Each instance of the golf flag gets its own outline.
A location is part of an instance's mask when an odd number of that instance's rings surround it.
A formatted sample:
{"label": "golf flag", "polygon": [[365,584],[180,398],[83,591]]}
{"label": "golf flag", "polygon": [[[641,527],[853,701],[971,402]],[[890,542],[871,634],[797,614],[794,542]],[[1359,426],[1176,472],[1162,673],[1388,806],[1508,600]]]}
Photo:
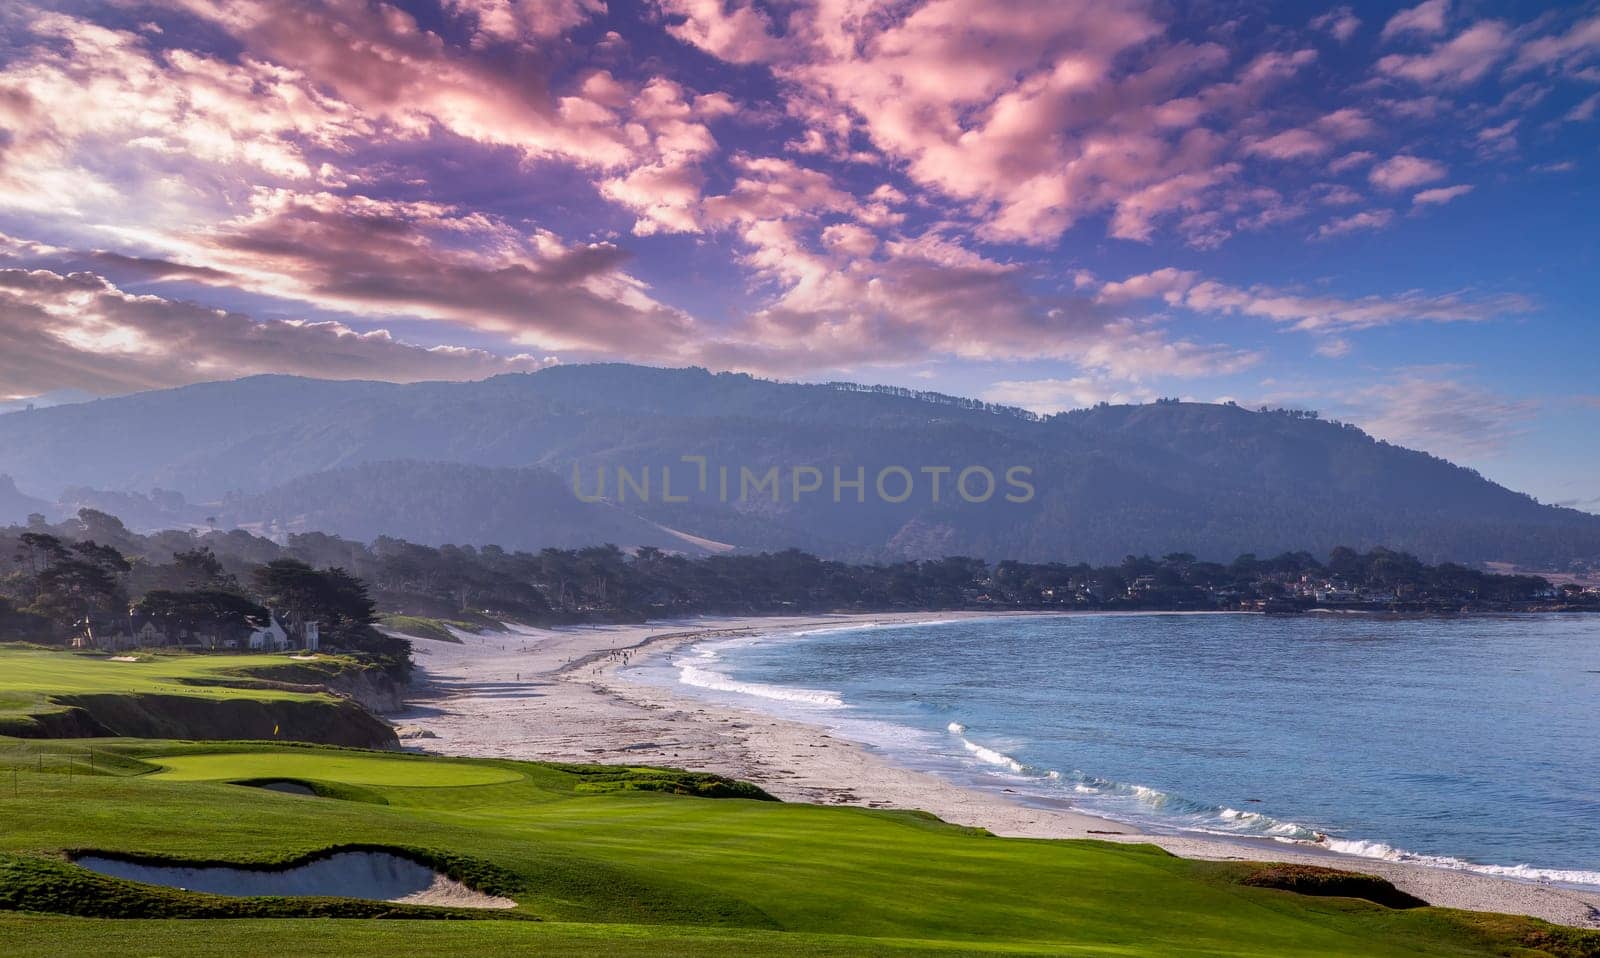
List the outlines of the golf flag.
{"label": "golf flag", "polygon": [[280,725],[275,724],[273,733],[274,737],[278,737]]}

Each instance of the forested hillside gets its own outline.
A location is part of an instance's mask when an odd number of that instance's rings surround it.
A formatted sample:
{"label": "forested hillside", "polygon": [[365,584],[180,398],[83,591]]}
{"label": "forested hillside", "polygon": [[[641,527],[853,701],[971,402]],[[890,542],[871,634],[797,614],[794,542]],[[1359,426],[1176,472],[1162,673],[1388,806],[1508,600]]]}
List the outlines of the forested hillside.
{"label": "forested hillside", "polygon": [[[1600,516],[1544,505],[1433,456],[1377,441],[1355,428],[1298,412],[1173,402],[1085,409],[1047,418],[958,398],[844,384],[797,385],[702,371],[600,365],[561,367],[473,383],[346,383],[259,377],[0,416],[0,469],[36,500],[62,500],[59,516],[85,505],[118,513],[142,529],[176,524],[276,530],[318,529],[365,539],[386,533],[428,543],[492,543],[530,549],[604,542],[684,551],[805,549],[827,557],[866,560],[965,555],[1002,559],[1108,562],[1129,554],[1181,551],[1210,556],[1385,545],[1434,561],[1503,561],[1550,570],[1600,561]],[[996,493],[977,503],[954,494],[953,481],[969,466],[986,470],[998,480]],[[888,501],[873,481],[882,474],[900,491],[898,468],[915,483],[906,501]],[[1020,468],[1032,492],[1023,502],[1006,499],[1008,470]],[[0,494],[1,518],[17,521],[36,504]],[[618,469],[652,476],[647,494],[619,488]],[[758,479],[775,470],[778,490],[740,488],[744,471]],[[604,501],[581,502],[572,494],[574,465],[584,494]],[[822,481],[817,491],[793,492],[814,475]],[[847,482],[836,502],[834,471]],[[672,501],[660,483],[670,470]]]}

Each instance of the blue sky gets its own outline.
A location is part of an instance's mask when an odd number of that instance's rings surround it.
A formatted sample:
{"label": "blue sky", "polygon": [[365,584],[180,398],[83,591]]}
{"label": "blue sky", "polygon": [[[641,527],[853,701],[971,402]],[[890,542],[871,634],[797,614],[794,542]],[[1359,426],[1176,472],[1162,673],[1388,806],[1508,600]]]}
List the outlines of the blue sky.
{"label": "blue sky", "polygon": [[1462,463],[1542,499],[1600,512],[1600,387],[1593,329],[1600,260],[1600,6],[1450,2],[1343,5],[942,0],[885,3],[868,0],[436,0],[388,4],[363,0],[123,0],[9,5],[0,14],[0,401],[71,387],[105,395],[271,371],[340,378],[466,379],[599,358],[744,370],[777,378],[887,381],[1047,410],[1169,396],[1310,408]]}

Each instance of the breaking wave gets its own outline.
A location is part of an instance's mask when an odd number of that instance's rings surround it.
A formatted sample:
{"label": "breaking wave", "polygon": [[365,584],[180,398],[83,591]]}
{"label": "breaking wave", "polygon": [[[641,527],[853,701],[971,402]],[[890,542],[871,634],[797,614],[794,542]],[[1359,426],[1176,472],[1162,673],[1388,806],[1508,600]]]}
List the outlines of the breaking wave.
{"label": "breaking wave", "polygon": [[1400,849],[1381,842],[1326,837],[1318,844],[1329,850],[1348,855],[1378,860],[1413,863],[1498,877],[1528,881],[1591,886],[1600,886],[1600,871],[1544,868],[1523,864],[1507,866],[1479,864],[1448,856],[1431,856]]}
{"label": "breaking wave", "polygon": [[720,657],[720,650],[735,644],[742,644],[743,639],[696,646],[689,656],[674,662],[678,669],[678,678],[683,684],[702,689],[752,696],[773,701],[803,705],[815,708],[840,709],[846,707],[840,695],[834,691],[785,686],[737,680],[711,667]]}
{"label": "breaking wave", "polygon": [[1094,814],[1125,823],[1221,837],[1269,839],[1357,857],[1430,866],[1527,881],[1600,887],[1600,871],[1542,868],[1525,864],[1509,865],[1480,864],[1453,857],[1427,855],[1409,851],[1378,841],[1334,837],[1307,825],[1279,819],[1261,813],[1194,801],[1156,788],[1095,777],[1076,770],[1067,772],[1031,766],[1012,756],[973,741],[965,735],[967,726],[952,721],[947,728],[969,755],[986,765],[1001,767],[1017,775],[1065,785],[1074,796],[1074,805]]}

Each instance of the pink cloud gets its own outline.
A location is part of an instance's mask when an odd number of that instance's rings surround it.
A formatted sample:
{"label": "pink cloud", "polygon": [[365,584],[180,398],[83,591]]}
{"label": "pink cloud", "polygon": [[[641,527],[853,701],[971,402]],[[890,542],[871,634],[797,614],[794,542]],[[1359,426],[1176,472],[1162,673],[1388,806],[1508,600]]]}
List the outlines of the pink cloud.
{"label": "pink cloud", "polygon": [[1350,353],[1353,347],[1349,340],[1342,337],[1327,337],[1319,341],[1314,351],[1319,356],[1336,359],[1342,358]]}
{"label": "pink cloud", "polygon": [[1348,41],[1359,29],[1362,23],[1349,6],[1340,6],[1312,19],[1309,24],[1313,30],[1324,30],[1341,43]]}
{"label": "pink cloud", "polygon": [[43,392],[67,383],[96,392],[116,393],[268,372],[283,372],[325,378],[379,378],[394,381],[481,378],[499,373],[536,369],[553,361],[525,354],[502,356],[479,349],[417,346],[394,339],[387,331],[358,332],[340,323],[284,320],[258,321],[244,315],[150,295],[132,295],[93,273],[62,274],[47,270],[0,269],[0,382],[23,393]]}
{"label": "pink cloud", "polygon": [[1394,213],[1390,210],[1379,209],[1363,211],[1335,219],[1319,227],[1314,235],[1318,239],[1355,232],[1382,229],[1392,221]]}
{"label": "pink cloud", "polygon": [[751,63],[773,59],[781,55],[784,49],[782,43],[772,35],[772,24],[766,15],[752,4],[738,0],[726,4],[721,0],[658,0],[659,7],[672,19],[666,29],[670,34],[719,58],[734,63]]}
{"label": "pink cloud", "polygon": [[[701,351],[706,361],[738,368],[774,372],[944,358],[985,360],[1058,359],[1120,379],[1221,374],[1248,366],[1260,358],[1254,352],[1171,337],[1154,324],[1125,318],[1084,297],[1042,297],[1026,290],[1021,268],[987,259],[936,231],[881,244],[874,259],[812,253],[796,221],[759,222],[760,268],[786,281],[784,293]],[[823,236],[836,241],[865,238],[846,230],[827,229]]]}
{"label": "pink cloud", "polygon": [[1246,147],[1246,152],[1281,160],[1301,159],[1322,155],[1332,148],[1332,144],[1324,137],[1310,130],[1300,128],[1285,131],[1255,142]]}
{"label": "pink cloud", "polygon": [[1377,164],[1369,173],[1369,181],[1380,188],[1391,192],[1407,189],[1428,182],[1443,178],[1447,173],[1446,167],[1435,161],[1409,155],[1401,154]]}
{"label": "pink cloud", "polygon": [[1564,119],[1570,122],[1585,122],[1594,118],[1600,105],[1600,92],[1591,95],[1572,108],[1569,112],[1564,115]]}
{"label": "pink cloud", "polygon": [[528,42],[556,37],[605,10],[604,0],[443,0],[443,6],[448,11],[472,20],[476,25],[475,43],[506,42]]}
{"label": "pink cloud", "polygon": [[1442,86],[1464,86],[1480,79],[1513,49],[1514,43],[1509,30],[1500,21],[1482,21],[1468,28],[1449,41],[1437,45],[1428,52],[1414,55],[1392,54],[1382,57],[1376,64],[1378,72],[1394,77],[1407,79],[1422,84],[1436,84]]}
{"label": "pink cloud", "polygon": [[1322,155],[1332,150],[1335,144],[1370,136],[1376,131],[1375,125],[1362,111],[1352,108],[1342,108],[1324,116],[1308,127],[1289,129],[1269,137],[1251,142],[1244,147],[1247,153],[1283,160],[1303,159]]}
{"label": "pink cloud", "polygon": [[619,355],[666,357],[687,348],[693,320],[653,300],[644,286],[620,269],[628,254],[609,243],[568,244],[547,230],[525,235],[501,220],[444,205],[268,190],[253,197],[252,210],[191,240],[186,253],[202,263],[231,272],[241,287],[264,294],[362,315],[420,316],[496,334],[540,350],[604,351]]}
{"label": "pink cloud", "polygon": [[[0,67],[0,114],[10,138],[0,158],[0,205],[57,212],[115,209],[137,188],[140,217],[150,223],[203,201],[197,194],[218,176],[235,177],[241,172],[276,181],[315,182],[319,172],[306,153],[310,147],[329,147],[373,134],[373,127],[349,104],[320,90],[310,78],[294,70],[247,58],[235,63],[179,49],[156,54],[140,34],[110,29],[60,14],[46,13],[29,21],[29,31],[42,42]],[[175,164],[203,170],[186,189],[177,189],[168,177]]]}
{"label": "pink cloud", "polygon": [[821,242],[829,249],[856,258],[863,258],[871,256],[878,246],[878,239],[871,231],[853,223],[838,223],[825,228],[821,234]]}
{"label": "pink cloud", "polygon": [[1465,184],[1448,187],[1435,188],[1418,192],[1413,198],[1413,203],[1419,206],[1426,205],[1441,205],[1449,202],[1472,191],[1475,187],[1470,184]]}
{"label": "pink cloud", "polygon": [[1161,298],[1170,303],[1182,302],[1182,295],[1195,285],[1201,278],[1197,272],[1167,267],[1147,273],[1131,276],[1124,280],[1107,282],[1101,285],[1096,297],[1099,302],[1117,304],[1143,299]]}
{"label": "pink cloud", "polygon": [[1196,273],[1168,268],[1102,285],[1101,293],[1111,304],[1158,297],[1168,303],[1201,313],[1254,316],[1310,333],[1355,330],[1405,323],[1426,322],[1437,323],[1480,322],[1528,312],[1533,306],[1526,298],[1510,295],[1479,297],[1459,293],[1430,296],[1414,292],[1391,297],[1371,296],[1356,299],[1297,293],[1261,285],[1244,288],[1198,277]]}
{"label": "pink cloud", "polygon": [[[370,5],[362,0],[322,0],[316,3],[277,4],[266,0],[176,0],[192,13],[228,30],[254,56],[269,59],[298,71],[384,126],[389,135],[425,138],[436,126],[478,143],[511,147],[531,158],[554,157],[587,166],[612,168],[628,164],[636,154],[620,117],[602,101],[553,87],[549,77],[535,73],[511,74],[495,69],[485,60],[460,54],[409,14],[388,4]],[[542,7],[539,17],[560,9],[579,15],[588,7]],[[500,4],[472,5],[475,10],[502,8]]]}
{"label": "pink cloud", "polygon": [[1533,39],[1524,44],[1518,52],[1512,69],[1519,71],[1537,68],[1554,68],[1575,72],[1585,62],[1600,54],[1600,13],[1579,21],[1563,33]]}
{"label": "pink cloud", "polygon": [[1386,40],[1403,34],[1415,34],[1425,36],[1433,36],[1444,32],[1449,0],[1427,0],[1423,3],[1395,14],[1386,23],[1381,33],[1381,38]]}
{"label": "pink cloud", "polygon": [[853,131],[866,137],[875,149],[905,164],[912,180],[964,206],[987,241],[1051,243],[1087,213],[1110,212],[1113,236],[1145,241],[1165,219],[1191,223],[1190,234],[1203,244],[1233,228],[1195,230],[1192,218],[1237,171],[1226,158],[1238,139],[1203,122],[1238,115],[1315,58],[1314,50],[1273,51],[1232,67],[1226,49],[1214,43],[1167,42],[1143,2],[1126,0],[1093,6],[1034,0],[999,8],[979,0],[934,0],[888,15],[865,15],[838,0],[822,0],[793,8],[780,43],[753,7],[673,0],[666,9],[686,19],[674,28],[678,36],[732,62],[764,61],[787,86],[789,111],[810,126],[794,146],[806,152],[841,152]]}
{"label": "pink cloud", "polygon": [[1313,189],[1318,203],[1327,206],[1345,206],[1352,205],[1362,202],[1365,198],[1361,193],[1344,185],[1324,183],[1316,185]]}
{"label": "pink cloud", "polygon": [[[177,49],[173,38],[109,29],[50,12],[28,20],[31,36],[0,69],[0,119],[11,137],[0,155],[0,204],[52,213],[116,240],[94,268],[169,282],[221,285],[348,315],[433,319],[529,349],[796,368],[941,356],[1011,360],[1045,355],[1118,376],[1204,375],[1250,363],[1248,352],[1190,340],[1116,307],[1149,299],[1184,308],[1229,297],[1194,271],[1163,270],[1059,297],[999,244],[1050,247],[1077,224],[1104,219],[1110,237],[1146,244],[1170,237],[1210,250],[1240,231],[1271,229],[1336,204],[1346,216],[1312,229],[1321,236],[1385,226],[1394,215],[1347,185],[1313,182],[1320,166],[1344,174],[1378,159],[1358,146],[1409,119],[1467,108],[1469,96],[1350,100],[1341,86],[1311,110],[1292,81],[1360,23],[1344,6],[1313,20],[1318,36],[1280,35],[1257,56],[1206,38],[1179,38],[1143,0],[1090,5],[1037,0],[1001,5],[971,0],[876,4],[850,0],[663,0],[643,26],[666,31],[690,67],[713,57],[736,64],[704,73],[725,90],[687,87],[692,71],[614,33],[583,47],[600,30],[601,0],[445,0],[438,16],[370,0],[170,0],[203,21],[193,32],[229,38],[226,58]],[[1529,42],[1554,19],[1515,31],[1493,20],[1450,34],[1444,3],[1425,3],[1390,20],[1384,35],[1402,39],[1378,65],[1385,77],[1442,86],[1475,82],[1523,47],[1531,64],[1567,69],[1589,55],[1588,20]],[[631,229],[635,237],[711,233],[731,244],[755,306],[748,317],[711,327],[670,306],[625,268],[629,253],[613,236]],[[565,238],[536,223],[428,199],[433,184],[407,164],[461,159],[457,151],[558,175],[577,190],[571,205],[611,203],[605,222]],[[1400,154],[1366,170],[1371,185],[1428,206],[1461,195],[1438,161]],[[1250,289],[1229,310],[1307,310],[1316,298]],[[1474,116],[1468,129],[1511,131],[1530,91]],[[1381,311],[1362,300],[1293,321],[1345,328]],[[1294,172],[1249,158],[1319,162]],[[781,131],[755,146],[752,130]]]}
{"label": "pink cloud", "polygon": [[1435,372],[1420,369],[1394,382],[1368,387],[1357,392],[1349,401],[1354,419],[1373,435],[1406,446],[1457,459],[1498,455],[1523,432],[1528,421],[1538,413],[1538,402],[1511,398],[1465,383],[1441,377]]}
{"label": "pink cloud", "polygon": [[1376,155],[1369,151],[1356,151],[1338,158],[1329,164],[1329,170],[1334,173],[1341,173],[1362,165],[1370,163],[1376,159]]}

